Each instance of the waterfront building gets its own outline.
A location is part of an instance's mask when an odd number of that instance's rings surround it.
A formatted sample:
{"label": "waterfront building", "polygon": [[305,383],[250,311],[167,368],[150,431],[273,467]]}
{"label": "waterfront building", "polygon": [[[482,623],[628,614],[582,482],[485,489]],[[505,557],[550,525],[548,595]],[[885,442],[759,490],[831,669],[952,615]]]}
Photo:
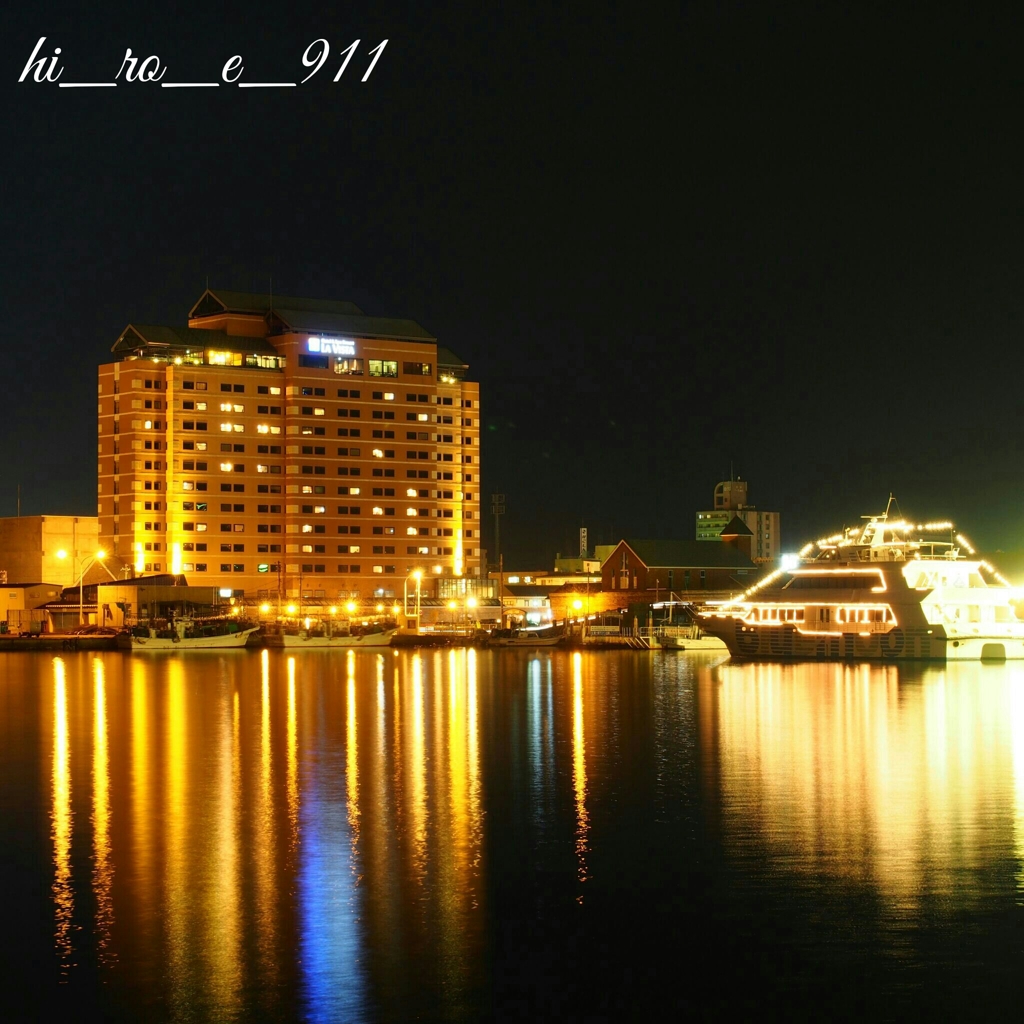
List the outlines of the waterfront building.
{"label": "waterfront building", "polygon": [[0,584],[0,633],[39,633],[43,631],[47,620],[46,612],[42,609],[49,602],[60,598],[62,591],[58,584],[24,582],[16,584]]}
{"label": "waterfront building", "polygon": [[368,316],[351,303],[207,289],[191,309],[186,327],[128,324],[113,345],[113,361],[99,367],[99,531],[101,544],[143,573],[183,573],[192,584],[217,586],[226,596],[295,597],[369,601],[400,598],[409,576],[419,569],[426,591],[433,579],[479,575],[480,398],[478,384],[466,379],[467,365],[413,321]]}
{"label": "waterfront building", "polygon": [[91,576],[107,578],[103,568],[93,565],[99,546],[97,517],[84,516],[37,515],[0,518],[0,583],[16,584],[43,581],[63,587],[77,586],[84,566],[87,581]]}
{"label": "waterfront building", "polygon": [[670,592],[682,596],[698,592],[743,590],[757,578],[759,571],[745,549],[751,538],[741,536],[738,527],[729,527],[733,544],[720,539],[715,542],[625,539],[619,542],[607,556],[602,565],[602,590],[609,591],[644,593],[654,591],[656,601],[660,592],[667,598]]}
{"label": "waterfront building", "polygon": [[752,533],[751,557],[759,564],[772,561],[781,555],[780,513],[759,510],[747,503],[749,482],[737,479],[719,482],[714,491],[714,508],[696,512],[696,541],[718,541],[726,525],[737,515]]}

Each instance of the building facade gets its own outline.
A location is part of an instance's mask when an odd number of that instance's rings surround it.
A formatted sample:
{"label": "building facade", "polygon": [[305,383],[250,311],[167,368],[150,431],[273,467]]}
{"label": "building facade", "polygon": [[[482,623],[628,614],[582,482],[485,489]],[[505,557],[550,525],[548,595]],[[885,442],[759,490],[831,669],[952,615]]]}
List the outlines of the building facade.
{"label": "building facade", "polygon": [[607,592],[654,592],[668,597],[671,592],[683,596],[696,592],[744,590],[758,577],[758,570],[746,552],[745,545],[718,541],[713,544],[706,544],[695,541],[622,540],[607,556],[602,565],[602,589]]}
{"label": "building facade", "polygon": [[183,573],[192,585],[212,585],[235,596],[361,600],[401,597],[406,579],[418,568],[426,578],[475,576],[480,574],[480,402],[478,385],[466,379],[467,366],[413,321],[369,317],[351,303],[207,290],[192,308],[186,328],[129,324],[113,346],[114,360],[99,368],[99,541],[142,573]]}
{"label": "building facade", "polygon": [[100,550],[98,539],[98,521],[96,517],[48,516],[0,517],[0,583],[12,584],[43,581],[65,587],[77,586],[81,574],[107,577],[100,566],[93,571],[96,553]]}
{"label": "building facade", "polygon": [[714,509],[698,511],[696,515],[696,540],[701,541],[718,541],[723,530],[736,515],[750,530],[752,535],[751,556],[755,562],[762,563],[772,561],[781,556],[781,540],[780,513],[761,511],[747,504],[748,482],[741,480],[720,481],[714,489]]}

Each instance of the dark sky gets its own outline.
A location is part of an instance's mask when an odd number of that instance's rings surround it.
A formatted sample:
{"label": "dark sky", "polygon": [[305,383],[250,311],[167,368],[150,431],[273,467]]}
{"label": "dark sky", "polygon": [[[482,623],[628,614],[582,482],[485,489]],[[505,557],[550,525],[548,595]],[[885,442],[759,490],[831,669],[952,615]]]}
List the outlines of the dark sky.
{"label": "dark sky", "polygon": [[[906,18],[881,5],[678,4],[332,5],[285,2],[193,11],[176,4],[119,16],[90,5],[23,5],[0,15],[5,143],[0,173],[5,406],[0,438],[0,515],[13,515],[19,480],[24,514],[95,512],[95,369],[128,321],[180,324],[205,285],[294,294],[354,300],[370,313],[413,317],[466,360],[483,386],[485,493],[506,492],[503,546],[510,561],[547,563],[584,522],[596,542],[632,535],[692,537],[694,515],[732,464],[760,507],[781,511],[787,548],[882,508],[891,490],[914,518],[951,517],[987,547],[1024,547],[1020,406],[1024,312],[1024,33],[1019,19],[979,21],[932,6]],[[243,54],[248,80],[299,80],[304,47],[327,36],[335,55],[309,84],[286,90],[65,89],[16,81],[39,35],[63,49],[64,80],[110,80],[129,45],[137,55],[158,54],[177,80],[215,80],[228,57]],[[364,40],[340,83],[332,83],[341,49]],[[390,40],[368,83],[360,83],[370,46]]]}

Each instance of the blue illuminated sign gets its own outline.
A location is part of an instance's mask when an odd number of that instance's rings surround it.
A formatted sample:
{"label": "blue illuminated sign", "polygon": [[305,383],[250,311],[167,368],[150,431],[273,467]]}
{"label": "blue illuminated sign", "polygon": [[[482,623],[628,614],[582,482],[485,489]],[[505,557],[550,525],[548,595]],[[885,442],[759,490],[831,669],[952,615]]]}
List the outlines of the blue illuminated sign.
{"label": "blue illuminated sign", "polygon": [[355,356],[355,342],[347,339],[331,339],[320,337],[308,337],[307,342],[307,352],[341,356]]}

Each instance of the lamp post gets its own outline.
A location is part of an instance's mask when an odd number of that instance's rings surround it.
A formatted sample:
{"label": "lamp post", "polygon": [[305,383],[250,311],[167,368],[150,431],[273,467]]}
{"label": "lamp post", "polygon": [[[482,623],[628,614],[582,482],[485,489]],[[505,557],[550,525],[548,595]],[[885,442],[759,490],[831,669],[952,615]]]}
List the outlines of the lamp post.
{"label": "lamp post", "polygon": [[416,569],[407,576],[403,583],[403,611],[407,621],[409,616],[408,607],[408,580],[411,578],[415,580],[416,588],[416,633],[420,633],[421,582],[424,572],[420,569]]}
{"label": "lamp post", "polygon": [[[96,562],[100,563],[112,580],[116,582],[117,578],[104,563],[106,552],[101,549],[94,554],[86,556],[82,561],[78,579],[80,593],[79,612],[79,625],[84,625],[84,574],[90,566]],[[72,578],[74,578],[74,567],[78,559],[77,552],[72,552]],[[56,554],[58,558],[62,560],[68,556],[64,550],[59,550]]]}

